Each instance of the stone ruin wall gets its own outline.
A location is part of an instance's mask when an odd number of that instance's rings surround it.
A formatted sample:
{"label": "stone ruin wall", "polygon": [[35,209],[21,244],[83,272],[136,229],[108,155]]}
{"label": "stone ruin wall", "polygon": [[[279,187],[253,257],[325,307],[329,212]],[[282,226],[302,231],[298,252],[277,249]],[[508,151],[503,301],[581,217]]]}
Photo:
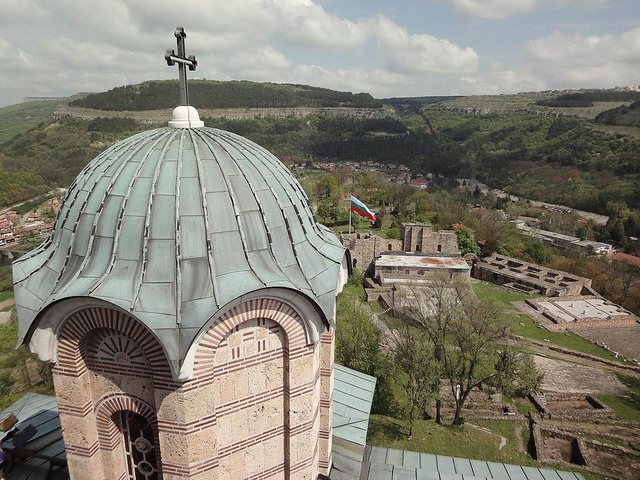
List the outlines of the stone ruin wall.
{"label": "stone ruin wall", "polygon": [[[539,265],[514,258],[493,254],[474,266],[473,277],[501,285],[512,283],[524,284],[540,290],[543,295],[549,295],[555,292],[561,297],[572,296],[579,296],[585,288],[591,289],[591,279],[581,277],[557,270],[547,268]],[[530,279],[522,279],[517,275],[524,275]],[[482,265],[486,264],[493,268]]]}
{"label": "stone ruin wall", "polygon": [[[533,422],[532,427],[532,433],[537,462],[555,462],[569,466],[580,465],[607,475],[612,475],[613,471],[606,471],[597,467],[597,461],[594,457],[596,451],[616,456],[624,462],[631,464],[640,462],[640,453],[621,446],[603,443],[597,440],[581,437],[569,431],[549,425],[545,425],[541,423]],[[558,438],[571,442],[573,451],[575,455],[576,463],[570,462],[556,458],[550,454],[549,448],[546,444],[545,438]],[[600,431],[593,434],[601,435]]]}
{"label": "stone ruin wall", "polygon": [[347,234],[342,236],[342,243],[349,251],[351,256],[352,266],[356,268],[367,275],[373,274],[374,260],[384,252],[393,251],[397,252],[402,251],[402,241],[395,239],[384,239],[376,235],[352,234],[350,239]]}
{"label": "stone ruin wall", "polygon": [[[608,319],[604,319],[597,317],[591,317],[583,318],[573,322],[569,322],[558,317],[554,313],[544,309],[539,306],[539,302],[548,302],[548,298],[533,298],[524,300],[526,303],[554,323],[544,327],[551,331],[576,330],[580,330],[592,328],[632,326],[638,324],[640,319],[632,313],[608,300],[604,299],[606,305],[615,305],[622,311],[628,314],[626,317],[613,317]],[[568,295],[562,297],[562,301],[599,299],[603,298],[593,295]]]}
{"label": "stone ruin wall", "polygon": [[[586,422],[592,422],[601,421],[607,419],[614,419],[616,416],[615,411],[605,405],[594,396],[582,393],[558,393],[552,392],[546,394],[547,405],[541,404],[535,395],[529,395],[530,399],[539,412],[548,418],[553,419],[562,419]],[[550,410],[548,405],[561,401],[583,401],[590,404],[592,408],[574,408],[556,409]]]}
{"label": "stone ruin wall", "polygon": [[[458,247],[457,234],[453,231],[449,230],[433,231],[431,225],[409,224],[403,224],[403,250],[407,252],[414,252],[418,251],[424,254],[434,254],[438,253],[454,255],[461,254]],[[419,249],[415,248],[419,245]]]}

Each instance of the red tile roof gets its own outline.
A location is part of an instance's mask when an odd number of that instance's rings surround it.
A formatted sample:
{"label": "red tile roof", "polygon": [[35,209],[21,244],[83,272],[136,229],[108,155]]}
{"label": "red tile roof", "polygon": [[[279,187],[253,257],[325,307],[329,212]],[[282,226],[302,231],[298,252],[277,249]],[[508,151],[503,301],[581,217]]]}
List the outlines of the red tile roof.
{"label": "red tile roof", "polygon": [[619,252],[615,254],[610,256],[610,258],[611,258],[618,261],[628,261],[628,262],[637,266],[640,267],[640,257],[635,256]]}

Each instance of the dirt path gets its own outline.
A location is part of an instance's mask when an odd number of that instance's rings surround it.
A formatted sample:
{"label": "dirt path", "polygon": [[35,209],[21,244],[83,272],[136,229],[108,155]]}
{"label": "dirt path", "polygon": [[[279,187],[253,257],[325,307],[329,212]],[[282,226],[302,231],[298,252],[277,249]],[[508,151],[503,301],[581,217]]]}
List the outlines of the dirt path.
{"label": "dirt path", "polygon": [[516,442],[517,449],[519,453],[525,453],[525,447],[522,436],[522,427],[520,424],[516,423],[514,431]]}
{"label": "dirt path", "polygon": [[7,307],[11,306],[15,304],[15,300],[16,299],[12,298],[4,301],[0,302],[0,310],[1,310]]}
{"label": "dirt path", "polygon": [[499,445],[499,449],[502,450],[507,443],[507,439],[506,438],[502,436],[497,434],[491,430],[487,428],[478,426],[468,422],[466,424],[482,432],[487,434],[492,435],[499,437],[500,441]]}

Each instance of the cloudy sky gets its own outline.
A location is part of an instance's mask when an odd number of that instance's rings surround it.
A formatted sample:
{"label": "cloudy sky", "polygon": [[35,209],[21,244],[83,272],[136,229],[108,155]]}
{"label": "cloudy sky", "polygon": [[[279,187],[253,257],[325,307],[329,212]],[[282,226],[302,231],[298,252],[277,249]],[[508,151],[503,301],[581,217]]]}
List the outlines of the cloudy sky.
{"label": "cloudy sky", "polygon": [[152,79],[176,78],[176,69],[167,67],[162,57],[166,48],[175,48],[174,27],[181,24],[187,32],[187,54],[195,54],[199,63],[195,78],[229,79],[302,83],[350,91],[367,91],[378,97],[403,96],[501,93],[574,87],[608,87],[640,84],[640,0],[181,0],[0,0],[0,106],[16,103],[24,96],[67,95],[80,91],[100,91],[121,85]]}

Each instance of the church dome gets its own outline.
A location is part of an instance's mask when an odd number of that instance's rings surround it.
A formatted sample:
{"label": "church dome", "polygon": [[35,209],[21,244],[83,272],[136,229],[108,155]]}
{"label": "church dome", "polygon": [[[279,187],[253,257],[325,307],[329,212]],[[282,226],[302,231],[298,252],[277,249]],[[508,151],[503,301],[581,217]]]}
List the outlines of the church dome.
{"label": "church dome", "polygon": [[28,340],[38,321],[39,315],[51,305],[63,299],[89,297],[110,303],[135,316],[157,336],[171,360],[180,362],[204,325],[233,300],[255,291],[276,287],[301,292],[308,297],[328,324],[333,324],[335,294],[344,278],[344,249],[331,230],[316,222],[304,191],[289,170],[267,150],[240,136],[212,128],[166,128],[144,132],[121,141],[100,154],[82,170],[68,190],[49,239],[36,249],[14,263],[15,296],[20,320],[19,338]]}

